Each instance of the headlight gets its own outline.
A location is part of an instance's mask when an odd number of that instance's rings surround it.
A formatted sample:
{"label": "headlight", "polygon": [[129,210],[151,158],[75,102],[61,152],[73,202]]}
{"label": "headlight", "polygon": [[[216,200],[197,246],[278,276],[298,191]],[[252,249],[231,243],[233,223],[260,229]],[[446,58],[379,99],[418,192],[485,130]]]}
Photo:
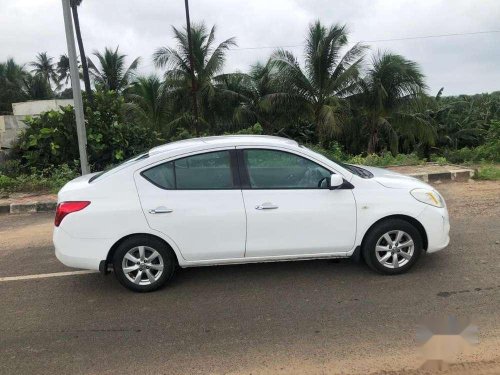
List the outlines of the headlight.
{"label": "headlight", "polygon": [[414,198],[421,202],[437,207],[444,207],[445,205],[443,198],[435,191],[426,189],[419,188],[417,189],[413,189],[410,193]]}

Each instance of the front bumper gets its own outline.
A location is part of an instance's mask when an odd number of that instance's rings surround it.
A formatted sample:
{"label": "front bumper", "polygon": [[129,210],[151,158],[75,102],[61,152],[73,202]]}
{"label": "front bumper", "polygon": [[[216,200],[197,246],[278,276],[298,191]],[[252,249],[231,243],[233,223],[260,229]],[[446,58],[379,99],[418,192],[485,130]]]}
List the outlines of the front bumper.
{"label": "front bumper", "polygon": [[416,218],[423,226],[426,232],[428,241],[427,253],[434,253],[447,247],[450,241],[449,233],[450,229],[450,225],[448,212],[446,208],[440,208],[429,206],[424,209],[424,211]]}

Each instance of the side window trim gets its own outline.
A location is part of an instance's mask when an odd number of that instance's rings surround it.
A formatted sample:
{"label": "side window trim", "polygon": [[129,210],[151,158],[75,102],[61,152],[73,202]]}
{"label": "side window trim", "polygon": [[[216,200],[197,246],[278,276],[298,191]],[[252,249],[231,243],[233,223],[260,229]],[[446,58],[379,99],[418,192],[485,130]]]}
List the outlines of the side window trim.
{"label": "side window trim", "polygon": [[[163,190],[172,191],[176,190],[183,191],[191,191],[214,190],[241,190],[241,176],[240,171],[238,166],[239,164],[238,160],[237,151],[234,147],[230,149],[226,149],[195,153],[185,156],[180,157],[170,160],[158,163],[143,170],[139,173],[143,178],[155,186]],[[229,188],[214,188],[192,189],[177,189],[176,161],[194,156],[195,156],[213,153],[217,153],[218,152],[228,152],[229,154],[231,176],[232,174],[233,187]],[[174,184],[174,188],[167,188],[160,185],[155,182],[146,176],[144,172],[163,164],[167,164],[172,162],[173,168]]]}
{"label": "side window trim", "polygon": [[311,187],[290,187],[268,188],[252,188],[250,181],[248,167],[245,162],[244,153],[245,150],[256,150],[273,151],[285,153],[306,159],[307,160],[330,172],[332,174],[337,174],[337,172],[330,169],[302,155],[297,154],[284,150],[272,148],[254,147],[241,147],[236,149],[238,158],[238,165],[240,173],[241,179],[241,189],[244,190],[326,190],[325,188]]}

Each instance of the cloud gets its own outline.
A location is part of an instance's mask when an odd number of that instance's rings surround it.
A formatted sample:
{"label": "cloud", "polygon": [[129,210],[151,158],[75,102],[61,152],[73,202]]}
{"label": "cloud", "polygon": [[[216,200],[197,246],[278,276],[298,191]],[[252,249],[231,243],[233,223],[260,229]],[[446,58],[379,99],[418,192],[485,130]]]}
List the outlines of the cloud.
{"label": "cloud", "polygon": [[[308,24],[319,18],[324,24],[346,23],[351,31],[351,41],[388,39],[454,33],[494,30],[499,29],[500,0],[484,0],[477,2],[466,0],[355,0],[347,2],[327,0],[190,0],[192,22],[204,21],[209,26],[216,24],[218,42],[234,36],[240,48],[291,45],[303,44]],[[131,59],[142,55],[141,73],[153,72],[151,56],[157,47],[174,44],[170,26],[183,27],[185,22],[184,5],[181,0],[116,0],[96,1],[84,0],[79,10],[85,47],[89,55],[95,50],[101,50],[106,46],[118,46]],[[500,33],[450,37],[384,42],[371,42],[372,52],[386,49],[419,62],[426,76],[432,94],[444,86],[446,94],[488,92],[500,89]],[[37,52],[44,51],[55,57],[66,52],[61,0],[26,0],[20,1],[0,0],[0,62],[11,56],[19,62],[30,62]],[[267,60],[273,49],[239,49],[228,52],[226,71],[247,70],[250,64]],[[302,54],[302,46],[291,48],[299,58]]]}

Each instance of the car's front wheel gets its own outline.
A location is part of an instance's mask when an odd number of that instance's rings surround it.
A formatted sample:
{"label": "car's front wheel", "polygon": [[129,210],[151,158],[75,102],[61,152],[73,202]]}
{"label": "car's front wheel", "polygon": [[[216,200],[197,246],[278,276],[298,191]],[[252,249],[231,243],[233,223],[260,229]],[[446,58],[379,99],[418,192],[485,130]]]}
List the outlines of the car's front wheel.
{"label": "car's front wheel", "polygon": [[368,233],[363,245],[363,256],[368,266],[376,271],[385,274],[400,274],[405,272],[413,266],[421,254],[423,247],[422,237],[419,231],[413,225],[406,221],[399,219],[389,219],[379,223]]}
{"label": "car's front wheel", "polygon": [[130,289],[137,292],[149,292],[157,289],[161,287],[173,276],[176,266],[175,257],[172,252],[165,243],[160,240],[153,237],[145,236],[134,236],[121,243],[116,250],[113,257],[113,264],[115,273],[117,278],[121,284]]}

